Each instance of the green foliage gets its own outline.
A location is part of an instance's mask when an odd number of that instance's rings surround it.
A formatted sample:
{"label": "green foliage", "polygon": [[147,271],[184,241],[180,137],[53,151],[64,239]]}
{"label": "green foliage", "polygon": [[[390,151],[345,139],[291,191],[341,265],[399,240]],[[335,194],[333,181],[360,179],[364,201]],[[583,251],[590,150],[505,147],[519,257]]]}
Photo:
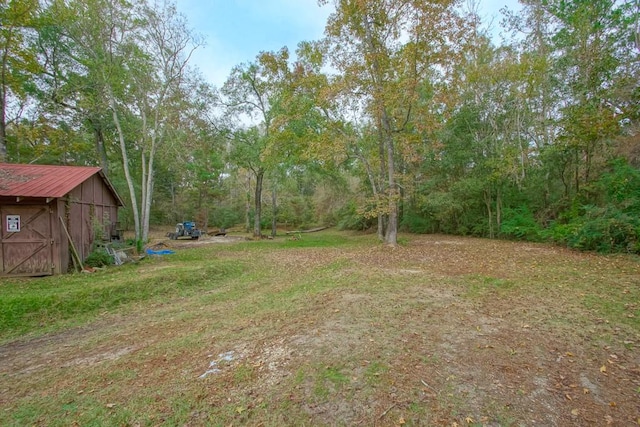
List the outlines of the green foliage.
{"label": "green foliage", "polygon": [[508,208],[503,210],[503,217],[501,225],[501,232],[503,236],[524,240],[537,241],[541,240],[543,233],[541,226],[538,224],[528,206],[524,205],[517,208]]}
{"label": "green foliage", "polygon": [[401,225],[402,229],[412,233],[424,234],[428,233],[433,232],[434,229],[433,222],[418,213],[411,211],[405,211],[402,220]]}
{"label": "green foliage", "polygon": [[598,181],[584,191],[580,196],[586,199],[590,199],[598,204],[581,204],[578,197],[571,209],[565,212],[564,219],[553,224],[549,234],[557,241],[577,249],[604,252],[623,252],[640,253],[640,172],[625,161],[617,159],[611,162],[609,171],[603,174]]}
{"label": "green foliage", "polygon": [[427,195],[424,199],[424,203],[422,206],[422,210],[426,218],[430,218],[432,225],[432,231],[437,232],[466,234],[466,229],[460,227],[459,218],[463,211],[463,207],[452,192],[436,191]]}
{"label": "green foliage", "polygon": [[144,248],[145,242],[141,241],[143,240],[132,238],[128,238],[130,239],[126,239],[125,245],[129,247],[135,247],[138,253],[142,253],[144,252]]}
{"label": "green foliage", "polygon": [[89,254],[89,256],[85,259],[84,264],[91,267],[102,267],[114,264],[113,257],[109,254],[102,248],[97,248]]}
{"label": "green foliage", "polygon": [[337,228],[340,230],[365,230],[374,226],[373,219],[363,214],[358,208],[357,203],[353,200],[351,200],[341,208],[337,214],[338,219]]}
{"label": "green foliage", "polygon": [[552,232],[555,239],[577,249],[595,251],[607,253],[616,252],[625,252],[640,253],[640,218],[629,215],[613,207],[604,208],[593,206],[585,206],[583,210],[583,215],[573,220],[567,224],[555,225]]}
{"label": "green foliage", "polygon": [[[296,195],[281,199],[278,209],[278,222],[300,227],[315,223],[315,207],[311,197],[301,194]],[[269,208],[265,216],[269,218],[269,225],[271,220],[271,213]]]}
{"label": "green foliage", "polygon": [[229,228],[236,224],[242,222],[242,214],[238,210],[228,206],[216,206],[213,211],[212,216],[210,219],[210,225],[221,229],[224,228]]}
{"label": "green foliage", "polygon": [[429,224],[430,232],[434,232],[467,235],[485,235],[488,227],[484,212],[484,207],[482,199],[482,187],[483,181],[470,177],[457,179],[450,183],[439,185],[440,188],[432,188],[430,184],[424,188],[418,204],[421,215]]}
{"label": "green foliage", "polygon": [[631,166],[625,159],[614,159],[610,164],[609,170],[602,175],[596,184],[598,188],[604,195],[605,199],[608,204],[613,204],[627,214],[640,216],[640,170]]}

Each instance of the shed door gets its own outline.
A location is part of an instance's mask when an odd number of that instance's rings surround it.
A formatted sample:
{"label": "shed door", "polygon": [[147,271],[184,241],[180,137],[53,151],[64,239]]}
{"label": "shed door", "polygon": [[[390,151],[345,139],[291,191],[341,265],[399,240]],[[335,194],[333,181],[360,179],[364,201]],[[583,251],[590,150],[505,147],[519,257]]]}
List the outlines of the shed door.
{"label": "shed door", "polygon": [[6,206],[0,207],[2,221],[0,234],[1,270],[1,275],[49,275],[53,273],[53,242],[51,222],[52,214],[49,206],[36,205],[34,206]]}

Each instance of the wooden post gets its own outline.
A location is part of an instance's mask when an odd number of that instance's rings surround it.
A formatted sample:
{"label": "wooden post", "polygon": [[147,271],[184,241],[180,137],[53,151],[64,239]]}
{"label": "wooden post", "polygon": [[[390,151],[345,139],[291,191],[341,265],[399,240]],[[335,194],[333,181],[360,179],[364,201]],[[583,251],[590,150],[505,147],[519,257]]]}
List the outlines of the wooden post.
{"label": "wooden post", "polygon": [[81,260],[77,251],[70,235],[62,217],[59,217],[61,223],[64,231],[68,239],[70,246],[72,250],[72,260],[75,268],[79,273],[83,269],[82,260]]}

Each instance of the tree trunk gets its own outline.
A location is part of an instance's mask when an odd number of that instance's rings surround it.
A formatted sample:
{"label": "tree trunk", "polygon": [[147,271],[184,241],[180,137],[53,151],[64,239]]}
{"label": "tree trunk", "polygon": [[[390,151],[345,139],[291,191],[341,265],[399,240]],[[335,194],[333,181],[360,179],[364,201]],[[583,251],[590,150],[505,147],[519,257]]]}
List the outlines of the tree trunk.
{"label": "tree trunk", "polygon": [[201,217],[202,221],[199,227],[206,233],[208,232],[209,214],[210,214],[209,210],[209,206],[208,202],[202,202],[209,199],[208,194],[205,189],[201,189],[201,193],[200,197],[198,201],[198,211],[201,212]]}
{"label": "tree trunk", "polygon": [[[143,172],[143,180],[141,186],[143,190],[143,205],[142,239],[145,243],[148,240],[150,215],[154,185],[154,162],[158,147],[163,142],[164,134],[164,128],[161,124],[161,119],[160,110],[167,91],[168,83],[162,90],[159,98],[155,107],[153,125],[151,137],[151,142],[148,157],[146,176]],[[143,127],[143,137],[146,132],[147,126],[147,116],[142,109]]]}
{"label": "tree trunk", "polygon": [[384,172],[385,154],[386,160],[388,191],[388,222],[384,240],[388,244],[393,246],[397,245],[398,218],[397,189],[395,178],[394,155],[394,143],[392,135],[392,127],[383,96],[383,86],[384,76],[377,58],[378,51],[374,43],[371,28],[371,22],[368,16],[365,16],[364,22],[365,34],[365,39],[369,52],[372,56],[372,61],[373,99],[379,114],[377,122],[380,141],[380,145],[381,179],[384,179]]}
{"label": "tree trunk", "polygon": [[262,189],[264,174],[264,170],[260,168],[256,174],[255,202],[254,230],[253,234],[254,238],[261,238],[261,209],[262,205],[261,200]]}
{"label": "tree trunk", "polygon": [[[142,224],[143,231],[142,235],[142,239],[145,243],[148,239],[150,217],[150,213],[152,201],[152,197],[154,186],[154,164],[155,154],[157,150],[158,142],[157,137],[153,135],[152,140],[150,153],[148,159],[146,174],[146,180],[143,179],[142,186],[145,190],[145,194],[143,208],[143,216],[144,220]],[[155,132],[158,132],[156,128]]]}
{"label": "tree trunk", "polygon": [[251,208],[251,178],[249,174],[247,177],[246,192],[245,215],[245,228],[246,232],[250,232],[251,230],[250,214]]}
{"label": "tree trunk", "polygon": [[579,168],[580,161],[579,156],[579,152],[577,148],[574,149],[575,154],[574,159],[575,163],[574,172],[575,190],[576,194],[578,194],[580,190],[580,166]]}
{"label": "tree trunk", "polygon": [[384,221],[384,216],[380,210],[381,201],[380,194],[378,189],[373,171],[371,166],[364,155],[363,155],[357,150],[356,154],[364,166],[370,183],[376,204],[377,216],[377,235],[380,242],[384,241],[385,232]]}
{"label": "tree trunk", "polygon": [[173,182],[172,181],[170,185],[171,197],[171,210],[173,222],[176,223],[178,222],[177,213],[176,191],[176,190]]}
{"label": "tree trunk", "polygon": [[[0,162],[6,162],[7,160],[6,132],[6,99],[4,83],[0,88],[1,93],[0,94]],[[4,69],[3,72],[4,75]]]}
{"label": "tree trunk", "polygon": [[134,219],[135,235],[136,241],[141,241],[141,236],[140,220],[137,199],[132,177],[130,172],[128,156],[123,132],[117,112],[117,105],[109,87],[108,89],[109,102],[112,113],[113,120],[116,127],[122,156],[123,168],[131,200],[131,206]]}
{"label": "tree trunk", "polygon": [[499,236],[501,232],[501,228],[502,206],[502,193],[501,188],[499,185],[496,191],[496,231]]}
{"label": "tree trunk", "polygon": [[0,65],[0,162],[7,162],[6,129],[6,108],[7,92],[6,77],[7,70],[6,70],[8,58],[8,54],[9,48],[3,49],[2,62]]}
{"label": "tree trunk", "polygon": [[278,214],[277,205],[277,193],[276,188],[274,183],[272,191],[272,228],[271,235],[272,237],[276,237],[277,233],[277,212]]}
{"label": "tree trunk", "polygon": [[154,183],[153,162],[151,159],[149,169],[147,172],[146,193],[145,204],[144,202],[143,209],[144,221],[142,224],[142,239],[144,243],[148,240],[149,230],[150,216],[150,212],[152,199],[151,195],[153,194]]}
{"label": "tree trunk", "polygon": [[147,213],[145,207],[147,203],[148,196],[146,183],[147,179],[148,170],[144,148],[141,151],[141,181],[140,185],[141,193],[141,202],[140,200],[141,208],[141,231],[140,240],[145,241],[146,237],[145,228],[145,224],[148,224]]}
{"label": "tree trunk", "polygon": [[109,176],[109,168],[107,155],[103,131],[99,121],[95,121],[89,117],[88,121],[94,134],[95,141],[95,145],[96,153],[98,157],[100,162],[100,166],[106,176]]}
{"label": "tree trunk", "polygon": [[384,127],[385,141],[387,158],[387,162],[389,201],[389,212],[387,228],[385,236],[385,243],[393,246],[397,245],[398,221],[398,191],[395,176],[395,163],[394,142],[391,133],[391,127],[390,120],[385,109],[382,113],[383,117],[382,123]]}
{"label": "tree trunk", "polygon": [[493,222],[493,214],[491,205],[492,203],[491,190],[489,189],[484,191],[484,199],[487,210],[488,217],[489,231],[489,236],[490,238],[494,238]]}
{"label": "tree trunk", "polygon": [[388,219],[388,214],[384,213],[384,210],[382,206],[381,194],[384,194],[384,182],[385,182],[387,173],[385,160],[386,156],[384,138],[382,131],[382,127],[378,121],[378,128],[379,144],[378,144],[380,163],[379,178],[380,182],[379,189],[376,199],[378,214],[378,227],[377,234],[380,242],[385,242],[386,238]]}
{"label": "tree trunk", "polygon": [[377,219],[377,235],[378,239],[380,242],[384,242],[385,238],[385,220],[384,222],[385,216],[380,212],[378,212]]}

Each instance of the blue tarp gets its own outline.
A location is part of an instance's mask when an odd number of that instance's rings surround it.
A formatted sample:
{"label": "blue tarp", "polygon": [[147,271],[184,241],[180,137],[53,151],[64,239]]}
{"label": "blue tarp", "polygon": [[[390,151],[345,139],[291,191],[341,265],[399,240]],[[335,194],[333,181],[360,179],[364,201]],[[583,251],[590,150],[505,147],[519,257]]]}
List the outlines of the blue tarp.
{"label": "blue tarp", "polygon": [[172,250],[167,249],[163,250],[159,250],[157,251],[150,249],[149,250],[147,247],[146,252],[148,255],[164,255],[173,254],[176,253]]}

